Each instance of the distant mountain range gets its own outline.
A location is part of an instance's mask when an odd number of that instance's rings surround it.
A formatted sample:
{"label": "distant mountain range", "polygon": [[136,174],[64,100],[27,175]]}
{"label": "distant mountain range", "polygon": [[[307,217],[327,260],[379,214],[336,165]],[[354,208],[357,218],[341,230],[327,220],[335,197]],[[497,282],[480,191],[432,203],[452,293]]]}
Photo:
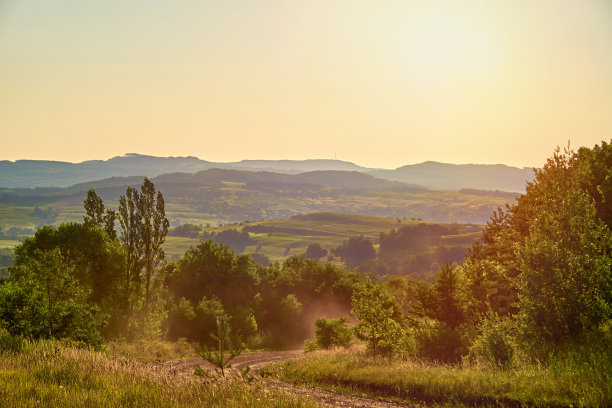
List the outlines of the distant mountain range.
{"label": "distant mountain range", "polygon": [[[222,224],[284,217],[315,212],[336,212],[384,217],[421,219],[427,221],[484,223],[495,209],[514,199],[518,193],[465,189],[454,191],[433,190],[417,185],[383,179],[359,171],[319,170],[294,174],[214,168],[193,173],[167,173],[151,178],[158,190],[163,192],[169,218],[173,226],[188,223],[201,224]],[[44,224],[81,220],[83,201],[89,188],[94,188],[108,206],[116,209],[118,197],[125,193],[127,186],[140,187],[143,176],[127,176],[80,183],[67,187],[0,188],[0,230],[12,227],[31,228]]]}
{"label": "distant mountain range", "polygon": [[[131,153],[106,160],[95,160],[78,163],[32,160],[0,161],[0,187],[9,188],[66,187],[78,184],[117,177],[134,176],[146,176],[151,178],[166,174],[171,177],[171,173],[188,173],[195,174],[204,170],[217,169],[254,172],[271,172],[278,175],[266,174],[264,182],[285,183],[289,182],[281,175],[312,173],[291,180],[291,183],[302,182],[320,184],[326,185],[333,182],[333,187],[394,188],[401,187],[388,182],[398,182],[421,186],[431,189],[456,190],[464,188],[518,192],[524,191],[525,183],[533,178],[533,169],[512,167],[504,165],[483,165],[473,164],[459,165],[431,162],[405,166],[392,170],[366,168],[347,161],[318,159],[308,160],[245,160],[227,163],[210,162],[193,157],[158,157],[135,154]],[[251,182],[261,182],[257,176],[251,175]],[[357,172],[371,177],[360,177]],[[332,171],[339,173],[324,173]],[[244,174],[238,178],[245,178]]]}

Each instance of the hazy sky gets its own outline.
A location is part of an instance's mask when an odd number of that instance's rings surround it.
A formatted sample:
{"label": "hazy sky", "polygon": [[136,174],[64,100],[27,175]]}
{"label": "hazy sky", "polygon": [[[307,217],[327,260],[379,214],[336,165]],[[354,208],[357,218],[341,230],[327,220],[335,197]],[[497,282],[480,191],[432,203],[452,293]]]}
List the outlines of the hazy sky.
{"label": "hazy sky", "polygon": [[612,137],[612,0],[486,0],[482,1],[340,0],[277,1],[231,0],[129,0],[0,0],[0,159],[45,159],[75,161],[106,158],[131,152],[164,156],[195,156],[208,160],[337,158],[368,166],[388,168],[430,160],[458,163],[503,163],[521,166],[540,166],[557,145],[590,146]]}

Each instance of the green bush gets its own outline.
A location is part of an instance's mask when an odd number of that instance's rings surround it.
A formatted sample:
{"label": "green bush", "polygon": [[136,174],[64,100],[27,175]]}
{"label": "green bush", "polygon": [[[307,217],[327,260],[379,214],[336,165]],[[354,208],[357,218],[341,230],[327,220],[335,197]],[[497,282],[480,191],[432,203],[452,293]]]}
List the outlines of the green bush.
{"label": "green bush", "polygon": [[503,367],[509,367],[515,352],[515,322],[507,318],[501,318],[496,315],[490,315],[479,325],[480,333],[475,339],[470,347],[468,358],[472,361],[484,361],[494,366]]}
{"label": "green bush", "polygon": [[430,319],[428,319],[421,322],[411,333],[415,342],[415,355],[426,360],[447,363],[458,363],[467,350],[467,340],[462,334],[443,323]]}
{"label": "green bush", "polygon": [[315,320],[316,331],[314,340],[307,340],[305,343],[305,351],[307,352],[319,349],[329,349],[335,347],[342,347],[347,348],[351,345],[353,329],[348,326],[348,318],[344,317],[336,319],[328,319],[321,317]]}

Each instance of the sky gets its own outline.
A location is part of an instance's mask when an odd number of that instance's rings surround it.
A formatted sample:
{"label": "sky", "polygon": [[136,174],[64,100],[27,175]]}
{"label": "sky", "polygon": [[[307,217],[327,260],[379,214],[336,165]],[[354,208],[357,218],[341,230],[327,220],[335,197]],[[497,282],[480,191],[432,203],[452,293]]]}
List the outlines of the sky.
{"label": "sky", "polygon": [[0,0],[0,160],[39,159],[77,162],[134,153],[162,156],[194,156],[207,160],[338,158],[369,167],[390,168],[431,160],[452,163],[501,163],[522,167],[540,167],[557,146],[590,146],[612,139],[612,0],[464,0],[460,1],[412,0],[275,0],[171,1],[149,0]]}

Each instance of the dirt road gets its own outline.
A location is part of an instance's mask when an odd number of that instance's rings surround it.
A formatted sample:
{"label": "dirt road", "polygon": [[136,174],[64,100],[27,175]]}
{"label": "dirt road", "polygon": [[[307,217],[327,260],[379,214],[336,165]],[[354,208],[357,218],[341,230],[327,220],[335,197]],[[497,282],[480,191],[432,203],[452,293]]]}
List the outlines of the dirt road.
{"label": "dirt road", "polygon": [[[266,386],[279,389],[288,394],[299,396],[306,396],[314,399],[324,406],[333,407],[376,408],[400,408],[415,407],[415,405],[402,404],[383,400],[374,400],[362,397],[352,396],[310,387],[302,386],[298,386],[278,380],[270,379],[263,379]],[[295,350],[291,351],[284,351],[249,353],[240,355],[235,358],[232,363],[232,372],[237,374],[237,370],[241,370],[249,366],[255,374],[265,366],[271,363],[278,362],[293,358],[302,354],[302,350]],[[175,370],[179,372],[192,373],[196,364],[204,369],[208,369],[211,371],[215,368],[207,362],[198,357],[171,361],[163,363],[168,369]]]}

